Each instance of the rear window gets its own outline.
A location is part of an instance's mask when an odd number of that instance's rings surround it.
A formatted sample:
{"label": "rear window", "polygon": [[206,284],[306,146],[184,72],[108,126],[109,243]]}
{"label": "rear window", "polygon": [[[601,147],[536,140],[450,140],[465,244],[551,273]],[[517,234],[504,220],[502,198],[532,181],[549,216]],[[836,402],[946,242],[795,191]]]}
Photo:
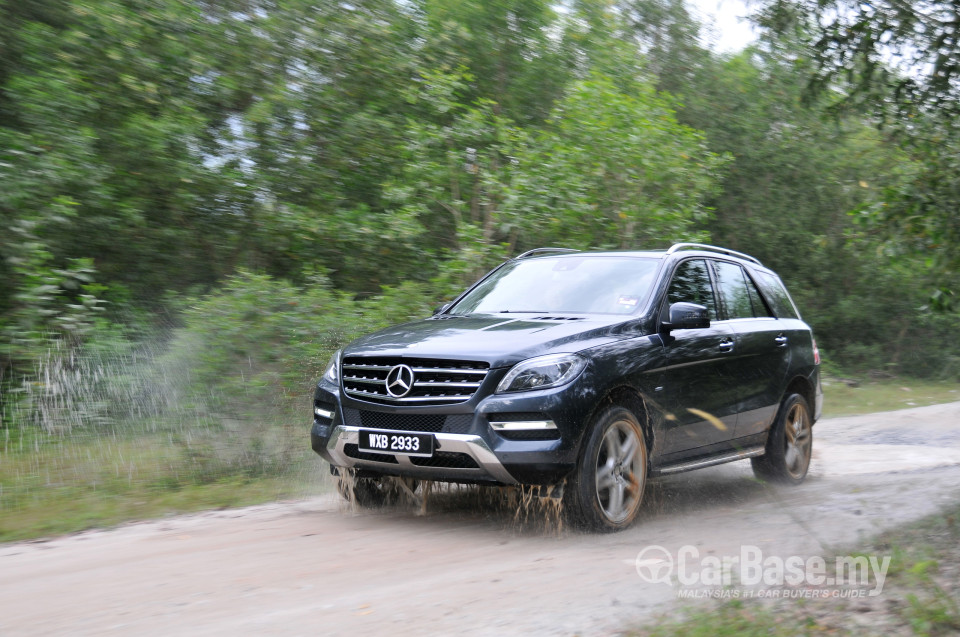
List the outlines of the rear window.
{"label": "rear window", "polygon": [[772,308],[778,318],[791,318],[798,319],[799,315],[793,302],[781,281],[776,275],[761,271],[755,272],[757,282],[764,296]]}

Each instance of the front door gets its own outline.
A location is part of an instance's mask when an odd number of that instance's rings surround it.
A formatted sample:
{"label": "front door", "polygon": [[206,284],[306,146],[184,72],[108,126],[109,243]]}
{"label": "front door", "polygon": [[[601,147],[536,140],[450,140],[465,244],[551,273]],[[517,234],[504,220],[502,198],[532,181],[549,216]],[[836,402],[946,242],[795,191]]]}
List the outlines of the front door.
{"label": "front door", "polygon": [[717,304],[710,272],[705,259],[690,259],[680,263],[674,273],[663,308],[664,316],[671,303],[682,302],[694,303],[707,307],[712,325],[707,328],[672,331],[664,340],[665,365],[662,371],[660,389],[657,394],[666,419],[664,423],[664,454],[678,453],[727,441],[732,438],[736,427],[739,380],[735,372],[736,334],[728,324],[717,322]]}

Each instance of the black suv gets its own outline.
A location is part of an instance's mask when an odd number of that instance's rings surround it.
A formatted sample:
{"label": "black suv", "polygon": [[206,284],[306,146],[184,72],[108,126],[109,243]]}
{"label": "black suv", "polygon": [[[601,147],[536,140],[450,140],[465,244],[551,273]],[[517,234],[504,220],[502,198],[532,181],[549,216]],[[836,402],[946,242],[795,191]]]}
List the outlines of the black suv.
{"label": "black suv", "polygon": [[341,478],[342,492],[361,503],[378,503],[401,479],[508,485],[563,485],[564,508],[580,523],[605,531],[626,527],[636,518],[647,478],[749,458],[758,477],[797,484],[805,478],[811,457],[812,427],[822,408],[818,352],[810,327],[803,321],[778,276],[749,255],[701,244],[678,244],[662,252],[583,252],[550,248],[532,250],[502,264],[430,318],[395,326],[356,340],[334,355],[315,391],[312,446]]}

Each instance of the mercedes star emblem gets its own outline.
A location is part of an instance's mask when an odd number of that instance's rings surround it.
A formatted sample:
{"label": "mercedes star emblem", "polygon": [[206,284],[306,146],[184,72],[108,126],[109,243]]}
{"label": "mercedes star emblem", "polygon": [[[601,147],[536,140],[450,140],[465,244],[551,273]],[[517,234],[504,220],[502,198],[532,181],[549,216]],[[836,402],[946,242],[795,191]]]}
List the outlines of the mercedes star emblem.
{"label": "mercedes star emblem", "polygon": [[411,367],[405,364],[401,364],[393,367],[388,373],[386,379],[386,389],[389,395],[396,398],[401,398],[407,395],[413,387],[414,383],[414,373]]}

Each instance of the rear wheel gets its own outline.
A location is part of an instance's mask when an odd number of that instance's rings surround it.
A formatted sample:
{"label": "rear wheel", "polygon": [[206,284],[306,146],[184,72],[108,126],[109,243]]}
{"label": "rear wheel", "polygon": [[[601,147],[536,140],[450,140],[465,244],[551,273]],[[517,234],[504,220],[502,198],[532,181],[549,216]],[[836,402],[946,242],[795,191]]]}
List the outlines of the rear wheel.
{"label": "rear wheel", "polygon": [[647,450],[643,431],[635,415],[629,410],[620,406],[612,406],[603,412],[593,423],[568,489],[565,490],[566,499],[565,506],[573,520],[589,528],[604,531],[615,531],[629,526],[637,516],[642,500],[647,474]]}
{"label": "rear wheel", "polygon": [[813,437],[812,423],[806,401],[800,394],[791,394],[784,401],[768,437],[765,454],[751,459],[753,469],[756,476],[766,480],[791,484],[798,484],[803,481],[808,471],[811,458]]}

